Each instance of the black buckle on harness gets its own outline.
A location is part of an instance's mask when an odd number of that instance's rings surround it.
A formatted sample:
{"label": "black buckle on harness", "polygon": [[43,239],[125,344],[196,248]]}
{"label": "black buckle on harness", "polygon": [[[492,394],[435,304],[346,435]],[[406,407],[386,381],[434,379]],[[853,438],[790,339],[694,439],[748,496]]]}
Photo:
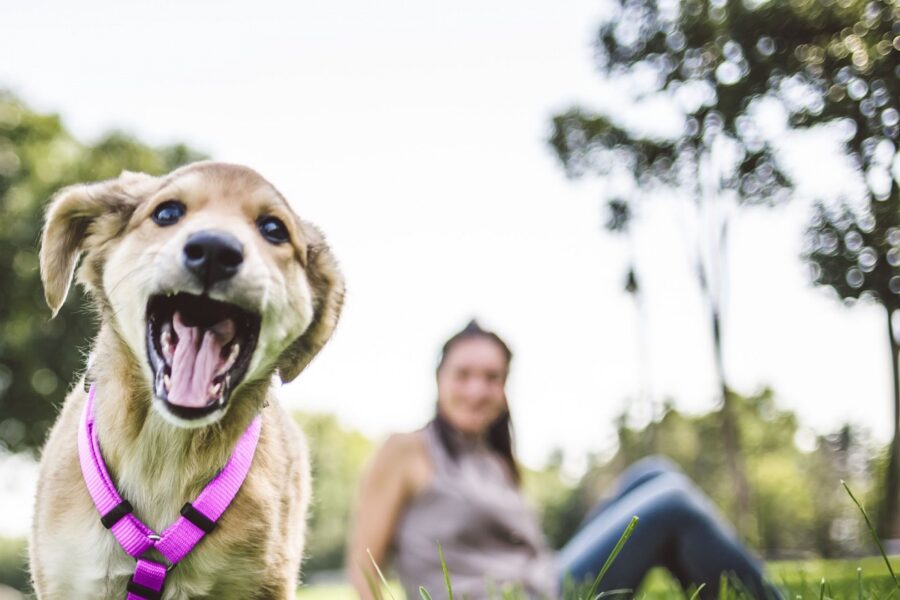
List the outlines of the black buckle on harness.
{"label": "black buckle on harness", "polygon": [[189,521],[207,534],[212,532],[216,525],[216,521],[212,520],[193,506],[190,502],[186,502],[179,513]]}
{"label": "black buckle on harness", "polygon": [[123,500],[108,512],[102,516],[100,520],[105,528],[109,529],[125,516],[133,511],[133,508],[127,500]]}
{"label": "black buckle on harness", "polygon": [[126,590],[143,598],[146,600],[162,600],[163,589],[157,591],[142,585],[135,582],[133,576],[132,576],[127,585]]}

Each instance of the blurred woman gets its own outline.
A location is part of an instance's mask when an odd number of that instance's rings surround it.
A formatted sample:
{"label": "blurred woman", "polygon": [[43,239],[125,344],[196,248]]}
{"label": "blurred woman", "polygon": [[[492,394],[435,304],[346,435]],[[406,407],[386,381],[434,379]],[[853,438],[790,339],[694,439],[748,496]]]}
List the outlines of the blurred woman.
{"label": "blurred woman", "polygon": [[648,570],[657,565],[668,568],[683,586],[706,584],[701,597],[716,597],[721,573],[733,574],[757,598],[779,597],[776,591],[764,583],[760,567],[717,514],[710,501],[677,468],[664,459],[652,458],[639,462],[622,474],[612,499],[594,509],[571,540],[557,553],[548,548],[535,515],[519,489],[520,475],[513,451],[510,414],[504,389],[513,353],[496,334],[483,330],[474,321],[445,343],[437,369],[438,400],[435,417],[419,431],[392,435],[377,452],[362,479],[348,545],[347,567],[350,580],[363,599],[372,599],[371,584],[377,580],[368,551],[382,569],[392,564],[409,599],[419,598],[419,586],[424,586],[435,599],[447,596],[438,549],[440,544],[450,575],[454,595],[478,600],[504,588],[519,587],[527,597],[559,597],[566,577],[578,583],[594,579],[634,514],[641,518],[633,534],[601,582],[600,590],[637,589]]}

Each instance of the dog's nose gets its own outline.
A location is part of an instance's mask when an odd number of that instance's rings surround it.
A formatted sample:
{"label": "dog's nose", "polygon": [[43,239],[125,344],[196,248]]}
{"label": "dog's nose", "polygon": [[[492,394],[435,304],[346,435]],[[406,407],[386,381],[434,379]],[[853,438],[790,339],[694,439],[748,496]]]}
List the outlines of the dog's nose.
{"label": "dog's nose", "polygon": [[184,266],[203,282],[205,287],[209,286],[232,277],[237,273],[243,261],[243,249],[241,244],[233,235],[220,231],[201,231],[190,235],[184,247],[183,254]]}

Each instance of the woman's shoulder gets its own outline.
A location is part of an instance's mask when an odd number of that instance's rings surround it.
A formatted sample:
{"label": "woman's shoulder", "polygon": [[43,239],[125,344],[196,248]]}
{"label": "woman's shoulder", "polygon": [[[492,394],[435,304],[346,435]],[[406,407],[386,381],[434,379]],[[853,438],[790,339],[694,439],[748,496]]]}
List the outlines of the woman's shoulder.
{"label": "woman's shoulder", "polygon": [[384,442],[383,447],[392,451],[414,451],[417,449],[424,449],[424,429],[405,432],[397,432],[390,434]]}
{"label": "woman's shoulder", "polygon": [[376,460],[386,461],[395,466],[415,464],[430,460],[424,429],[410,432],[392,433],[385,441],[377,453]]}
{"label": "woman's shoulder", "polygon": [[410,432],[394,433],[389,436],[377,451],[373,460],[373,469],[389,471],[407,481],[414,493],[422,489],[430,478],[432,473],[431,460],[428,452],[424,429]]}

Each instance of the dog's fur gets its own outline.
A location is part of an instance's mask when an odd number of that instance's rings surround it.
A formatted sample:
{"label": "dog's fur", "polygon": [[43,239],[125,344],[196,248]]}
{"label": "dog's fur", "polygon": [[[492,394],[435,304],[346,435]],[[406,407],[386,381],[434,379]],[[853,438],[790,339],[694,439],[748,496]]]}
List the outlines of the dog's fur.
{"label": "dog's fur", "polygon": [[[31,576],[39,599],[122,598],[135,564],[103,526],[81,476],[76,436],[86,397],[85,382],[96,384],[95,415],[103,456],[120,494],[134,506],[136,516],[159,533],[175,521],[184,502],[192,501],[228,459],[238,438],[257,412],[263,415],[261,438],[247,479],[215,529],[167,576],[165,600],[193,598],[293,598],[302,554],[310,480],[305,439],[270,391],[275,372],[286,382],[294,379],[328,340],[338,319],[343,295],[343,279],[318,230],[298,218],[274,186],[246,167],[206,162],[186,166],[160,178],[125,172],[117,180],[65,188],[53,200],[47,212],[40,256],[46,298],[54,315],[64,302],[80,254],[84,254],[77,278],[99,311],[100,325],[84,377],[72,388],[43,450],[30,549]],[[224,413],[200,423],[187,423],[168,413],[153,391],[153,372],[147,361],[145,312],[150,295],[173,291],[199,294],[204,290],[183,266],[180,257],[188,234],[207,229],[226,230],[242,242],[245,257],[238,274],[207,289],[208,296],[257,312],[262,317],[258,342],[245,376],[230,396]],[[264,240],[255,224],[260,215],[277,215],[288,227],[291,242],[277,245]],[[149,218],[155,206],[174,198],[188,207],[185,216],[175,225],[162,228]]]}

